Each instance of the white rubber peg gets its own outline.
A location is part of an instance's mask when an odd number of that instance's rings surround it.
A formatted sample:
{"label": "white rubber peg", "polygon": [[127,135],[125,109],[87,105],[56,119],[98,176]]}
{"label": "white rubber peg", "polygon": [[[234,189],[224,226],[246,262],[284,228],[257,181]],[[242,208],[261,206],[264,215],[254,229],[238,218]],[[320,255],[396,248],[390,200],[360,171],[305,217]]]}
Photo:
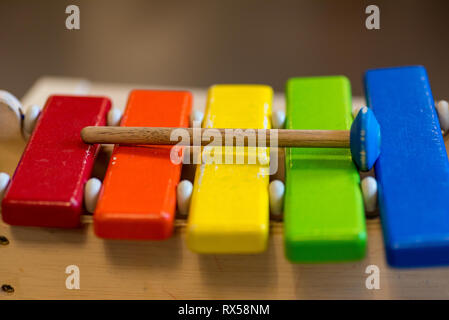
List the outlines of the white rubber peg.
{"label": "white rubber peg", "polygon": [[0,89],[0,140],[6,141],[17,140],[22,140],[22,106],[19,100],[9,92]]}
{"label": "white rubber peg", "polygon": [[438,115],[441,129],[442,129],[445,134],[447,134],[449,130],[449,105],[447,101],[443,100],[441,100],[436,104],[436,108]]}
{"label": "white rubber peg", "polygon": [[190,127],[193,127],[194,122],[202,124],[204,116],[204,113],[202,111],[198,110],[193,110],[190,115]]}
{"label": "white rubber peg", "polygon": [[4,90],[0,90],[0,103],[6,104],[7,105],[14,111],[16,115],[18,120],[20,120],[22,111],[23,110],[21,102],[13,95],[10,93]]}
{"label": "white rubber peg", "polygon": [[28,138],[32,133],[41,112],[40,108],[36,105],[31,105],[26,111],[23,122],[23,128],[22,128],[25,138]]}
{"label": "white rubber peg", "polygon": [[354,120],[357,116],[361,108],[362,110],[363,106],[359,105],[354,105],[352,108],[352,115]]}
{"label": "white rubber peg", "polygon": [[177,202],[179,213],[182,215],[188,215],[193,187],[192,183],[188,180],[183,180],[178,184],[177,189]]}
{"label": "white rubber peg", "polygon": [[10,178],[8,174],[3,172],[0,172],[0,201],[3,199],[4,193],[9,183],[10,179]]}
{"label": "white rubber peg", "polygon": [[361,182],[361,187],[365,206],[365,210],[368,212],[372,212],[376,210],[377,204],[377,192],[378,188],[376,179],[370,176],[363,178]]}
{"label": "white rubber peg", "polygon": [[269,188],[269,195],[270,209],[272,214],[277,216],[283,213],[283,203],[284,199],[285,187],[283,182],[279,180],[275,180],[270,183]]}
{"label": "white rubber peg", "polygon": [[98,199],[102,184],[100,180],[96,178],[92,178],[87,181],[87,182],[84,189],[84,201],[86,209],[89,213],[94,213]]}
{"label": "white rubber peg", "polygon": [[119,126],[121,121],[122,115],[122,111],[117,108],[111,108],[107,116],[107,125],[110,126]]}
{"label": "white rubber peg", "polygon": [[272,113],[272,117],[271,121],[272,123],[272,127],[275,129],[282,129],[284,126],[286,117],[285,112],[280,110],[277,110]]}

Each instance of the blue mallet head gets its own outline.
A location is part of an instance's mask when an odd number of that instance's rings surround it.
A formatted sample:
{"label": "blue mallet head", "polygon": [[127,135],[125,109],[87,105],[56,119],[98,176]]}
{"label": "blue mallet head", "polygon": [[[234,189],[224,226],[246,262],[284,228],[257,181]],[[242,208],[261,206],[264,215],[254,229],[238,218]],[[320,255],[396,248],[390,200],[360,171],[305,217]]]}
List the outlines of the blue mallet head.
{"label": "blue mallet head", "polygon": [[367,107],[361,108],[353,122],[350,131],[350,148],[353,160],[361,171],[368,171],[372,168],[380,153],[381,137],[380,126],[371,109]]}

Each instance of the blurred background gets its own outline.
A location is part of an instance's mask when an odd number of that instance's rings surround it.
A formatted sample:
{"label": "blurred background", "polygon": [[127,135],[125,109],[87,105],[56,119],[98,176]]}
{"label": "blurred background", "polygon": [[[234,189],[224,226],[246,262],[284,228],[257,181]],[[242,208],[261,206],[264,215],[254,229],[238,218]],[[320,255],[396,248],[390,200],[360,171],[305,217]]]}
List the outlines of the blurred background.
{"label": "blurred background", "polygon": [[[0,0],[0,88],[8,90],[21,97],[39,76],[46,75],[82,77],[93,81],[112,82],[125,82],[180,86],[208,86],[215,83],[262,83],[271,85],[277,90],[283,90],[286,79],[293,76],[340,74],[350,77],[355,95],[363,94],[362,77],[365,69],[388,66],[419,64],[427,66],[435,97],[449,99],[448,75],[449,71],[449,1],[424,1],[402,0],[389,1],[321,0],[291,1],[241,0],[217,1],[213,0],[165,1],[123,0],[97,0],[69,1]],[[380,30],[366,30],[365,25],[365,7],[373,3],[380,7]],[[66,17],[65,8],[71,4],[79,5],[81,21],[81,30],[67,30],[65,26]]]}

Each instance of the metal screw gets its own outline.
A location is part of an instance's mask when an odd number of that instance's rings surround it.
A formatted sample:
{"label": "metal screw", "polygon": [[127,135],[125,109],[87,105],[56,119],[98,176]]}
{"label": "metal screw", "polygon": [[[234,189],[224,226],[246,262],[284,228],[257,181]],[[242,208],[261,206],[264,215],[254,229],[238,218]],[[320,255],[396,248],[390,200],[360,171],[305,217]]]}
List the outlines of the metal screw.
{"label": "metal screw", "polygon": [[7,239],[5,236],[0,236],[0,245],[8,245],[9,243],[8,237]]}
{"label": "metal screw", "polygon": [[2,291],[3,291],[10,294],[14,293],[15,290],[14,289],[11,285],[7,284],[3,284],[1,287]]}

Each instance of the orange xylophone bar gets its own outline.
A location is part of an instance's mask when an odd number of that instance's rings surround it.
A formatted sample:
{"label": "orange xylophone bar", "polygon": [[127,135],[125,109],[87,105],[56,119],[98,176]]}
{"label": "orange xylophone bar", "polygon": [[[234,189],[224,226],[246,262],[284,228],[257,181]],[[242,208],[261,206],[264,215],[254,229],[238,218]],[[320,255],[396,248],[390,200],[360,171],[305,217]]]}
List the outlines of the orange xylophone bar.
{"label": "orange xylophone bar", "polygon": [[[102,238],[121,239],[137,239],[160,240],[170,237],[172,233],[176,206],[176,187],[179,181],[181,172],[181,164],[173,164],[170,159],[170,146],[126,146],[116,145],[112,154],[94,215],[94,228],[97,235]],[[182,91],[135,90],[131,92],[125,112],[120,126],[171,126],[188,127],[192,102],[192,96],[190,92]]]}

